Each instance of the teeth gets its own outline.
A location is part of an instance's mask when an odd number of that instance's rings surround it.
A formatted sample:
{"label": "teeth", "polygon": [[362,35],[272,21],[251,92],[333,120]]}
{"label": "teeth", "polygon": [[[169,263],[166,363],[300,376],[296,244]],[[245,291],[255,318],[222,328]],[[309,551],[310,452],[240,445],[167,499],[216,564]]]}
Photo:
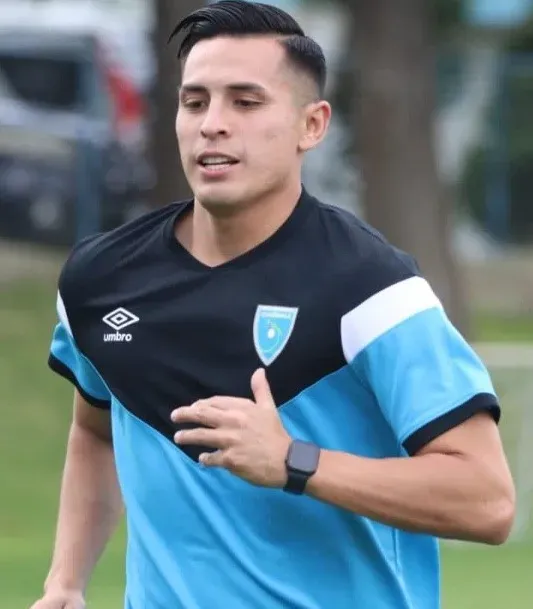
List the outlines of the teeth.
{"label": "teeth", "polygon": [[205,158],[201,161],[203,165],[225,165],[230,164],[233,162],[231,160],[225,157],[208,157],[210,158]]}

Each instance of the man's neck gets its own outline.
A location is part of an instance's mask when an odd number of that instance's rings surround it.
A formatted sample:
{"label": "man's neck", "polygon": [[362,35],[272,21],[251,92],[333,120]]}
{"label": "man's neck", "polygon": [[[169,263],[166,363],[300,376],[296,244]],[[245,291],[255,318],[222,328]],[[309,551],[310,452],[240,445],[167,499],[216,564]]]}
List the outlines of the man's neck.
{"label": "man's neck", "polygon": [[214,267],[229,261],[253,249],[273,235],[286,221],[292,213],[301,195],[301,183],[297,188],[293,188],[268,199],[235,211],[235,214],[215,215],[195,201],[192,214],[176,227],[176,237],[189,252],[202,263]]}

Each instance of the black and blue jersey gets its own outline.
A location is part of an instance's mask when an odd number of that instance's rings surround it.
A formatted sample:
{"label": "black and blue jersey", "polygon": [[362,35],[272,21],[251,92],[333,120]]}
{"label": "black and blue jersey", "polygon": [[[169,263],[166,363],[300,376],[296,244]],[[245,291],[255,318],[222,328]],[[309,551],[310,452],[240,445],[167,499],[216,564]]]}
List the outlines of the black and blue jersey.
{"label": "black and blue jersey", "polygon": [[128,528],[126,609],[354,609],[437,609],[439,605],[438,545],[434,537],[401,531],[308,497],[253,486],[225,471],[201,467],[196,460],[203,447],[178,447],[171,441],[176,430],[169,417],[173,409],[216,394],[252,398],[249,382],[254,369],[264,366],[283,424],[292,437],[311,441],[324,448],[376,459],[414,455],[425,444],[483,409],[500,418],[497,398],[484,365],[448,319],[430,284],[421,276],[415,262],[350,213],[320,202],[304,191],[290,218],[273,236],[250,251],[213,269],[201,263],[176,241],[174,227],[179,218],[192,209],[192,202],[179,202],[76,245],[61,273],[58,296],[58,319],[48,360],[53,369],[74,383],[85,399],[96,407],[110,409],[117,470],[126,508]]}

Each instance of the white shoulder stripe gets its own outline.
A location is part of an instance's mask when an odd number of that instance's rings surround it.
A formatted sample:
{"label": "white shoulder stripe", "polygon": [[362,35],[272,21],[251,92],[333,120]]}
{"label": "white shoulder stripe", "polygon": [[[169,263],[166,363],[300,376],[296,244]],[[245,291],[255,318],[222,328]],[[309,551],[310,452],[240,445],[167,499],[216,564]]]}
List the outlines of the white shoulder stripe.
{"label": "white shoulder stripe", "polygon": [[341,332],[343,352],[348,363],[352,362],[354,358],[377,338],[409,318],[423,311],[433,308],[442,306],[438,298],[427,281],[420,277],[412,277],[391,286],[374,295],[358,306],[344,315],[341,320]]}
{"label": "white shoulder stripe", "polygon": [[58,290],[57,297],[57,312],[59,320],[71,336],[73,336],[72,330],[69,322],[68,317],[65,306],[63,300],[59,291]]}

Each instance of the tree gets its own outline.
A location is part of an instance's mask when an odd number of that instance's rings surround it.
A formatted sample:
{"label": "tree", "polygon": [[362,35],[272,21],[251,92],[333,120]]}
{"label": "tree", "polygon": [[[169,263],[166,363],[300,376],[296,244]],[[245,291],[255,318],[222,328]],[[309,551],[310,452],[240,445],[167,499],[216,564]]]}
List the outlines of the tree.
{"label": "tree", "polygon": [[364,183],[364,200],[367,219],[395,245],[411,253],[418,261],[423,272],[433,286],[451,318],[462,331],[467,333],[467,317],[455,261],[451,249],[451,233],[453,221],[453,204],[440,181],[434,144],[434,114],[436,107],[436,34],[433,24],[431,3],[426,0],[409,0],[405,3],[394,0],[353,0],[350,11],[353,21],[355,61],[357,66],[356,136]]}
{"label": "tree", "polygon": [[152,158],[156,176],[156,180],[152,193],[152,201],[155,206],[165,205],[173,201],[190,197],[191,193],[182,170],[174,127],[177,104],[177,89],[179,82],[179,66],[176,58],[175,45],[167,45],[168,37],[179,20],[206,3],[199,0],[154,0],[155,14],[154,49],[156,60],[157,72],[153,95]]}

